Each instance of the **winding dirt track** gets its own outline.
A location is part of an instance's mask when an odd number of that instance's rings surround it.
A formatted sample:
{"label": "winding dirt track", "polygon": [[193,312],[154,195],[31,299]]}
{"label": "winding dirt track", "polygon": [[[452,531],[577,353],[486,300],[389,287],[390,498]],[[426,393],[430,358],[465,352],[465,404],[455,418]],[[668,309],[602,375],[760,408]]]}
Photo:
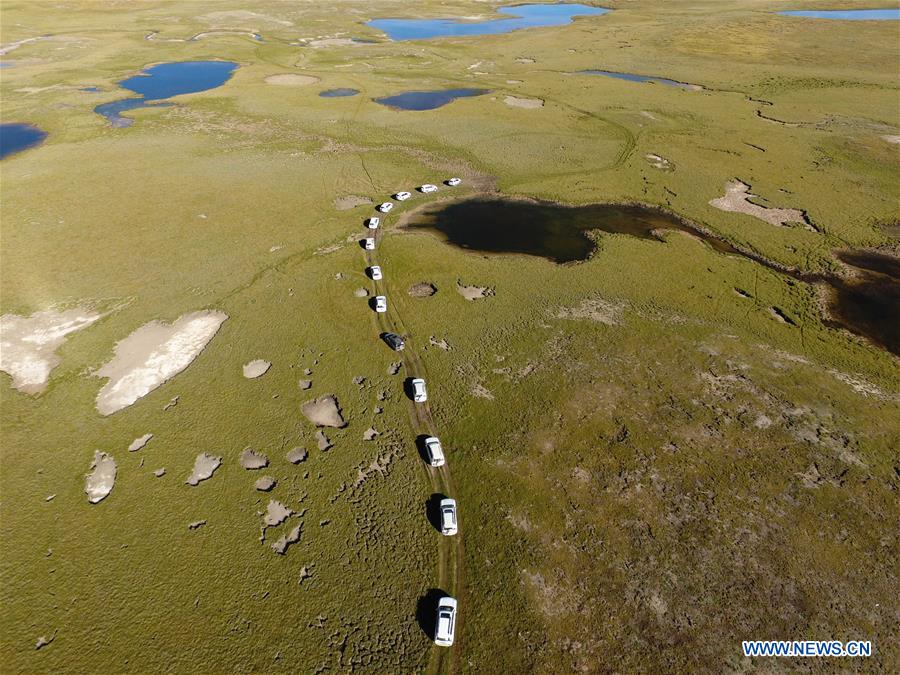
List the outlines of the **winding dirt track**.
{"label": "winding dirt track", "polygon": [[[438,578],[436,587],[457,600],[459,604],[454,645],[449,649],[432,645],[426,673],[458,673],[462,646],[463,620],[465,609],[463,525],[460,521],[458,534],[451,537],[436,535],[438,542]],[[403,336],[406,342],[404,350],[398,353],[403,359],[404,379],[418,377],[425,379],[428,384],[430,397],[436,390],[417,351],[415,338],[409,334],[396,307],[397,303],[391,303],[390,269],[382,267],[383,277],[380,281],[370,280],[375,295],[384,295],[388,300],[388,312],[380,314],[373,312],[378,332],[393,332]],[[405,392],[412,429],[416,435],[439,436],[438,428],[434,421],[429,403],[414,403]],[[445,448],[447,460],[442,467],[433,468],[420,461],[423,470],[427,475],[432,491],[452,497],[455,493],[449,465],[451,453]],[[380,216],[383,224],[373,233],[370,229],[368,236],[375,236],[377,248],[373,251],[364,251],[367,266],[380,265],[378,255],[379,243],[384,235],[384,217]],[[409,440],[409,447],[415,447],[415,437]]]}

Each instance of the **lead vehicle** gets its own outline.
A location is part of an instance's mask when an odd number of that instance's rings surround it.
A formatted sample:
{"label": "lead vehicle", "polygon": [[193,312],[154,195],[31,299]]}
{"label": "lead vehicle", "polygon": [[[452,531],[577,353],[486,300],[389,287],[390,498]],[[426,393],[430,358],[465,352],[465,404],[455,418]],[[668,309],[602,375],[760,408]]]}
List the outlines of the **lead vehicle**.
{"label": "lead vehicle", "polygon": [[434,641],[437,645],[449,647],[453,645],[455,630],[457,607],[457,602],[453,597],[445,596],[440,599],[437,608],[436,625]]}

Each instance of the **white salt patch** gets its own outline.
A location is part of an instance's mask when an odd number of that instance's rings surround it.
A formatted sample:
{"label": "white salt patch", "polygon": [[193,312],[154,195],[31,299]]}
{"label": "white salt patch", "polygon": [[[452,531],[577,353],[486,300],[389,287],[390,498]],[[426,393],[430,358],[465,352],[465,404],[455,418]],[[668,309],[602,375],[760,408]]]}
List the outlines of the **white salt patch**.
{"label": "white salt patch", "polygon": [[135,452],[141,450],[153,437],[153,433],[149,433],[135,439],[129,446],[128,449],[129,452]]}
{"label": "white salt patch", "polygon": [[0,317],[0,369],[12,377],[12,386],[22,392],[29,394],[39,393],[45,389],[51,372],[61,361],[54,351],[63,344],[67,335],[87,327],[100,318],[101,314],[84,309],[78,308],[64,311],[48,310],[34,313],[29,317],[8,314]]}
{"label": "white salt patch", "polygon": [[211,477],[216,470],[221,464],[222,458],[213,456],[206,453],[201,453],[196,458],[192,472],[186,481],[187,484],[194,486],[198,485],[198,483]]}
{"label": "white salt patch", "polygon": [[272,544],[272,548],[277,554],[284,555],[288,547],[292,544],[299,542],[301,536],[303,524],[301,523],[294,528],[286,535],[284,535]]}
{"label": "white salt patch", "polygon": [[153,321],[139,328],[115,346],[115,356],[95,374],[109,379],[97,396],[97,410],[104,415],[109,415],[130,405],[152,391],[189,366],[214,336],[223,322],[228,318],[224,312],[205,310],[184,315],[171,324]]}
{"label": "white salt patch", "polygon": [[268,458],[264,455],[255,451],[248,447],[243,450],[239,458],[239,462],[244,469],[254,470],[266,467],[268,464]]}
{"label": "white salt patch", "polygon": [[259,359],[251,361],[243,366],[243,374],[245,378],[252,379],[257,378],[266,373],[271,366],[271,363],[265,360]]}
{"label": "white salt patch", "polygon": [[277,500],[270,500],[264,519],[265,526],[272,527],[280,524],[295,512]]}
{"label": "white salt patch", "polygon": [[91,473],[86,474],[85,489],[90,503],[98,503],[110,494],[114,486],[117,470],[115,460],[107,453],[95,450]]}

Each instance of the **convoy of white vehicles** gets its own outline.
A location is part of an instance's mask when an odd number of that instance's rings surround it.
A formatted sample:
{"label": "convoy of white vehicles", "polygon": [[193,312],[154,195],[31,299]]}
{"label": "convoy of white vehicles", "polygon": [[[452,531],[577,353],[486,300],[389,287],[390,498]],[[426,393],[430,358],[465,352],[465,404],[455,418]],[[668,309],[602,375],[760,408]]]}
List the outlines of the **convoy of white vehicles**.
{"label": "convoy of white vehicles", "polygon": [[[455,633],[456,617],[458,603],[453,597],[445,596],[438,601],[434,639],[435,644],[448,647],[453,645]],[[456,535],[458,531],[457,510],[456,500],[450,498],[445,498],[440,501],[439,509],[440,517],[440,532],[446,536]],[[430,466],[434,468],[442,467],[446,460],[440,440],[434,436],[429,436],[424,439],[425,453]],[[415,403],[425,403],[427,399],[427,387],[424,379],[417,377],[409,381],[412,398]],[[394,333],[386,332],[381,334],[382,339],[395,351],[401,351],[405,345],[404,338]],[[387,298],[383,294],[374,297],[374,308],[377,313],[387,313]],[[367,274],[375,281],[383,280],[382,269],[378,264],[367,267]],[[374,236],[362,239],[364,249],[368,251],[375,250],[376,240]],[[424,184],[416,189],[423,194],[435,193],[439,188],[432,184]],[[380,217],[373,216],[366,220],[367,228],[374,230],[380,226]],[[383,202],[375,208],[381,213],[389,213],[394,207],[393,202]],[[408,191],[400,191],[392,196],[398,201],[406,201],[413,195]],[[461,184],[461,179],[454,177],[444,181],[445,185],[453,187]]]}

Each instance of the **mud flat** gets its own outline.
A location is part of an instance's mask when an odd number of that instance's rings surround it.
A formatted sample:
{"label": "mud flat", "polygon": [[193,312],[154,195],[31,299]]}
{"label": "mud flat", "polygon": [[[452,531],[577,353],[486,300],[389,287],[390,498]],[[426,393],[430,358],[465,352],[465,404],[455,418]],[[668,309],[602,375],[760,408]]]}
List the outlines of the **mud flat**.
{"label": "mud flat", "polygon": [[0,317],[0,370],[12,376],[12,386],[25,394],[38,394],[46,388],[50,373],[60,362],[55,350],[64,343],[67,335],[85,328],[101,318],[101,314],[82,308],[62,311],[48,310],[34,313],[29,317],[8,314]]}
{"label": "mud flat", "polygon": [[96,376],[110,378],[98,393],[96,407],[104,417],[129,406],[188,367],[215,335],[221,325],[228,317],[221,311],[205,310],[184,315],[171,324],[155,321],[145,324],[115,346],[115,356],[97,372]]}
{"label": "mud flat", "polygon": [[303,86],[313,84],[320,81],[318,77],[293,73],[283,73],[268,76],[264,79],[267,84],[281,86]]}
{"label": "mud flat", "polygon": [[201,453],[196,457],[194,466],[192,472],[187,479],[186,483],[192,486],[196,486],[202,481],[209,479],[219,467],[222,461],[222,457],[217,457],[206,453]]}
{"label": "mud flat", "polygon": [[93,504],[100,502],[110,494],[114,486],[117,472],[117,466],[113,457],[96,449],[90,471],[85,477],[85,492],[88,496],[89,502]]}
{"label": "mud flat", "polygon": [[799,209],[768,208],[749,201],[757,196],[749,192],[750,186],[739,180],[735,180],[726,184],[724,196],[710,201],[709,204],[722,211],[743,213],[776,226],[785,226],[791,223],[805,224],[810,227],[805,213]]}
{"label": "mud flat", "polygon": [[250,470],[255,470],[267,467],[268,465],[268,458],[264,455],[255,451],[248,447],[243,450],[240,455],[239,460],[240,465],[245,469]]}
{"label": "mud flat", "polygon": [[336,398],[333,394],[329,394],[305,403],[301,407],[301,411],[307,419],[318,427],[330,427],[341,428],[345,427],[347,423],[342,416],[339,405]]}
{"label": "mud flat", "polygon": [[508,95],[504,98],[504,102],[507,106],[528,109],[533,109],[542,108],[545,103],[543,99],[535,98],[524,98]]}
{"label": "mud flat", "polygon": [[153,433],[147,433],[137,438],[129,445],[128,450],[130,452],[135,452],[140,450],[145,447],[148,442],[153,438]]}
{"label": "mud flat", "polygon": [[260,359],[251,361],[243,366],[243,374],[246,379],[254,379],[260,377],[268,371],[271,366],[271,362]]}

